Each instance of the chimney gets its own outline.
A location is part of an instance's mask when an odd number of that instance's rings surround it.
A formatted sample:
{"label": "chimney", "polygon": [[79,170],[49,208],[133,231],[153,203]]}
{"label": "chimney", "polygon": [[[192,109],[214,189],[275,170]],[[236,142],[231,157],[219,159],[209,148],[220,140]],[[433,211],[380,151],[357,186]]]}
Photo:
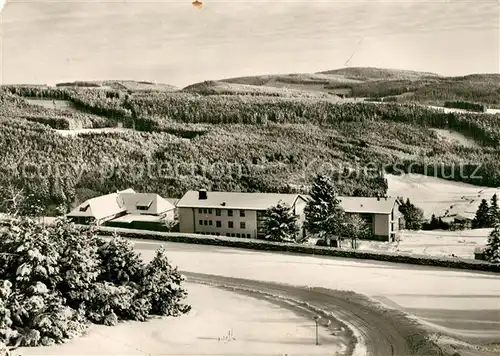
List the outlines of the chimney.
{"label": "chimney", "polygon": [[380,201],[380,198],[377,194],[377,201]]}
{"label": "chimney", "polygon": [[222,202],[221,204],[222,206],[226,206],[226,202]]}
{"label": "chimney", "polygon": [[207,198],[207,191],[205,189],[201,189],[198,191],[199,195],[199,200],[206,200]]}

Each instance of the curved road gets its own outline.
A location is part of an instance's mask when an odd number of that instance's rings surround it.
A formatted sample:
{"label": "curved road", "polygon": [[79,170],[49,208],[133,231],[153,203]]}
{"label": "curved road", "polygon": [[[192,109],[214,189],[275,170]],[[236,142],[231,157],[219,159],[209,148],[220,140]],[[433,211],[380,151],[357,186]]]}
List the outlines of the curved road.
{"label": "curved road", "polygon": [[361,334],[362,338],[361,342],[366,349],[361,355],[380,356],[399,356],[420,355],[425,356],[446,355],[439,347],[425,338],[426,332],[420,327],[398,312],[385,310],[375,307],[365,298],[354,293],[329,290],[325,289],[301,287],[243,279],[218,276],[195,273],[183,272],[189,282],[202,283],[224,288],[243,293],[259,294],[277,300],[284,299],[302,306],[306,305],[308,309],[324,317],[332,316],[338,320],[346,322]]}
{"label": "curved road", "polygon": [[[167,249],[169,258],[188,277],[188,281],[210,284],[256,297],[270,300],[293,309],[308,309],[308,317],[317,312],[341,321],[360,333],[359,337],[368,349],[366,354],[375,356],[400,355],[452,355],[456,350],[467,356],[478,355],[499,355],[491,350],[487,343],[475,344],[465,344],[446,337],[450,330],[464,331],[480,337],[485,333],[496,343],[498,331],[493,330],[500,321],[496,301],[500,301],[496,292],[500,286],[500,278],[496,275],[439,268],[422,267],[399,264],[252,251],[242,249],[131,239],[136,249],[147,263],[154,255],[154,251],[162,244]],[[439,347],[425,336],[439,341]],[[325,288],[300,287],[306,285],[320,286]],[[282,297],[293,303],[283,303]],[[377,303],[381,299],[386,308]],[[339,290],[352,290],[360,294]],[[341,336],[349,337],[348,332]]]}

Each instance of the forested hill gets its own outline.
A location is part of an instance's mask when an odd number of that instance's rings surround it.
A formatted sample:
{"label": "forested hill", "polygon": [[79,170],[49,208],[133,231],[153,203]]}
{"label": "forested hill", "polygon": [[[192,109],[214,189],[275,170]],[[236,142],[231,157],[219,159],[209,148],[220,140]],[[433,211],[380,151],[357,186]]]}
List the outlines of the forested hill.
{"label": "forested hill", "polygon": [[[119,81],[66,83],[57,87],[39,86],[3,86],[0,90],[0,201],[5,202],[21,188],[53,213],[55,205],[65,204],[67,209],[89,197],[131,187],[139,191],[155,192],[166,197],[180,197],[186,190],[200,188],[239,191],[292,192],[307,186],[316,172],[323,171],[334,176],[340,193],[346,195],[368,195],[385,194],[387,187],[382,171],[407,170],[488,186],[500,186],[498,150],[500,135],[499,115],[460,112],[446,113],[410,101],[381,103],[353,100],[317,90],[279,87],[246,82],[239,80],[207,82],[180,90],[171,86],[145,82]],[[457,142],[442,139],[434,129],[447,129],[473,139],[477,145],[464,146]],[[485,80],[475,95],[491,107],[496,96],[491,79]],[[435,97],[464,101],[471,97],[446,95],[460,91],[448,87],[447,91],[436,92]],[[79,129],[113,128],[118,126],[126,128],[104,133],[100,131],[76,135],[68,134]],[[371,70],[370,74],[388,82],[396,80],[385,72]],[[345,72],[329,73],[310,76],[348,76]],[[422,80],[412,71],[405,80]],[[363,71],[358,70],[350,80],[359,81]],[[427,73],[424,78],[442,78]],[[366,83],[380,80],[371,78]]]}

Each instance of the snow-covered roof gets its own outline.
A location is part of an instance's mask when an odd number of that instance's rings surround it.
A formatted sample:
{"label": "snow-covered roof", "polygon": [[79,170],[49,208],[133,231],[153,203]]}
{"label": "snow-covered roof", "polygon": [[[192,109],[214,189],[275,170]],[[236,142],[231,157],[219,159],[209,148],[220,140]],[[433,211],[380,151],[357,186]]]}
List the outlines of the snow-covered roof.
{"label": "snow-covered roof", "polygon": [[100,196],[87,200],[78,206],[67,215],[69,217],[92,217],[98,220],[112,216],[122,213],[126,211],[126,209],[119,197],[119,192]]}
{"label": "snow-covered roof", "polygon": [[124,193],[119,195],[121,199],[122,199],[128,214],[143,214],[158,215],[171,210],[175,209],[175,206],[157,194],[151,193]]}
{"label": "snow-covered roof", "polygon": [[125,190],[97,197],[90,199],[81,204],[69,213],[67,217],[92,217],[98,220],[104,218],[117,215],[125,212],[131,214],[141,214],[158,215],[171,210],[175,209],[175,206],[168,202],[157,194],[151,193],[137,193],[132,189]]}
{"label": "snow-covered roof", "polygon": [[348,213],[363,213],[386,214],[391,214],[392,211],[397,201],[397,198],[387,197],[383,197],[379,198],[373,197],[344,197],[338,197],[341,207]]}
{"label": "snow-covered roof", "polygon": [[188,207],[197,208],[219,208],[223,207],[227,209],[258,210],[265,210],[276,205],[281,202],[293,207],[297,199],[302,196],[298,194],[259,193],[225,192],[214,192],[212,191],[206,192],[206,199],[199,199],[199,191],[188,191],[179,201],[177,204],[178,208]]}

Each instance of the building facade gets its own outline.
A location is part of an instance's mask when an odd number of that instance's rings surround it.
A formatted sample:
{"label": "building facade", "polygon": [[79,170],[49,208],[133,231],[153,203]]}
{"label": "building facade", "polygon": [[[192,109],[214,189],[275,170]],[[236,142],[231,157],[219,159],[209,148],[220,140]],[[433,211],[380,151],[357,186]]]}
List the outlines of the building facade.
{"label": "building facade", "polygon": [[290,206],[293,212],[298,218],[299,227],[303,225],[306,199],[298,194],[239,193],[227,192],[208,192],[202,191],[188,191],[177,204],[177,210],[179,218],[179,231],[185,233],[195,233],[221,236],[247,238],[264,238],[264,233],[262,224],[267,209],[278,204],[280,201]]}
{"label": "building facade", "polygon": [[368,227],[369,233],[367,238],[382,241],[394,241],[399,230],[403,228],[404,221],[401,213],[399,210],[400,203],[396,198],[386,197],[377,198],[375,197],[339,197],[340,203],[346,214],[357,214],[364,219]]}

